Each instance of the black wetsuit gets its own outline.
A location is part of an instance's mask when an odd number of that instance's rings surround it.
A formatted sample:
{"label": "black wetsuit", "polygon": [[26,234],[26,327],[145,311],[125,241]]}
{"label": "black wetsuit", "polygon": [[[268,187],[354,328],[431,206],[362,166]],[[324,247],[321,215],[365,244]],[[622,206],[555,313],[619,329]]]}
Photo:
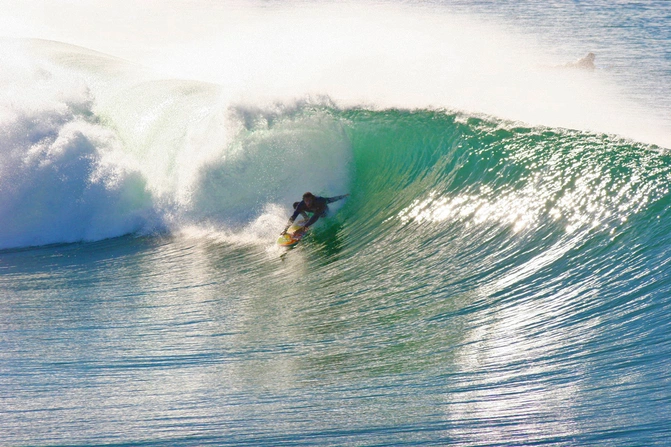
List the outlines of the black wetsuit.
{"label": "black wetsuit", "polygon": [[312,215],[303,227],[306,228],[315,223],[318,219],[326,214],[328,210],[327,204],[340,200],[346,197],[345,195],[328,198],[315,196],[312,201],[312,206],[308,207],[305,201],[301,201],[290,218],[288,222],[293,223],[300,213],[305,212],[312,213]]}

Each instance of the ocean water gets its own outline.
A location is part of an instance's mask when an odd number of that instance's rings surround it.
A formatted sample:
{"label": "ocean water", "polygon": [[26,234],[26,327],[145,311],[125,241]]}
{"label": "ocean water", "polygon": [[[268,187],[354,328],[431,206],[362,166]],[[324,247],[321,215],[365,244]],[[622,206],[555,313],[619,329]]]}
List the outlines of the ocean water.
{"label": "ocean water", "polygon": [[[313,2],[223,2],[170,0],[159,4],[132,2],[0,2],[0,301],[0,446],[254,445],[667,446],[671,440],[671,4],[665,1],[613,2],[466,1],[347,3]],[[294,250],[278,249],[275,242],[295,202],[307,190],[326,196],[350,193]],[[571,66],[590,52],[596,55],[594,69]]]}

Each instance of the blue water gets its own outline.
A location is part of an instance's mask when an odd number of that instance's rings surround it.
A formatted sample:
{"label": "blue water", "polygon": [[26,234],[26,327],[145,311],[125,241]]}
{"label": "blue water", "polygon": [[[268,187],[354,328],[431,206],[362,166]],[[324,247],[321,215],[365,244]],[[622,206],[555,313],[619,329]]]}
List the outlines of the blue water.
{"label": "blue water", "polygon": [[[671,118],[670,4],[661,1],[560,3],[467,1],[367,5],[219,3],[195,1],[148,8],[130,3],[121,15],[116,4],[43,4],[45,14],[4,6],[0,114],[0,446],[120,445],[261,445],[666,446],[671,436]],[[293,250],[274,244],[296,200],[307,190],[324,195],[350,194]],[[589,52],[596,53],[594,70],[569,67]]]}

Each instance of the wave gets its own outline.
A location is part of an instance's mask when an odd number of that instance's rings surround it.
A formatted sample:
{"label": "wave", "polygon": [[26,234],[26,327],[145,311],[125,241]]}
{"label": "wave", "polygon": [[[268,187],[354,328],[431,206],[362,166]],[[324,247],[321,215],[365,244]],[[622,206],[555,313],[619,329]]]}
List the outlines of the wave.
{"label": "wave", "polygon": [[[0,248],[101,239],[127,234],[172,231],[198,226],[240,233],[253,227],[265,241],[288,212],[288,206],[307,189],[321,195],[353,193],[343,218],[352,219],[361,231],[388,227],[390,222],[473,225],[488,228],[495,224],[516,232],[558,230],[560,234],[595,228],[614,234],[628,219],[667,196],[667,160],[658,148],[609,135],[524,124],[478,114],[441,109],[380,109],[376,107],[342,106],[326,97],[260,103],[233,100],[224,86],[197,81],[159,79],[126,61],[68,45],[34,40],[3,46],[8,64],[3,71],[1,176],[0,181]],[[380,237],[378,229],[361,238]]]}
{"label": "wave", "polygon": [[[578,278],[602,279],[602,275],[614,277],[658,269],[650,259],[664,258],[670,238],[666,235],[671,201],[668,188],[671,172],[668,153],[657,148],[612,136],[560,129],[521,126],[505,121],[443,111],[398,111],[376,112],[353,110],[343,113],[348,117],[357,173],[352,200],[343,219],[355,221],[345,229],[353,253],[360,257],[374,246],[376,259],[396,259],[405,266],[400,271],[418,266],[431,271],[430,278],[443,271],[450,276],[442,279],[458,290],[468,284],[470,290],[482,283],[486,297],[494,295],[541,272],[555,271],[559,278],[572,272]],[[646,260],[631,260],[633,246],[647,251]]]}

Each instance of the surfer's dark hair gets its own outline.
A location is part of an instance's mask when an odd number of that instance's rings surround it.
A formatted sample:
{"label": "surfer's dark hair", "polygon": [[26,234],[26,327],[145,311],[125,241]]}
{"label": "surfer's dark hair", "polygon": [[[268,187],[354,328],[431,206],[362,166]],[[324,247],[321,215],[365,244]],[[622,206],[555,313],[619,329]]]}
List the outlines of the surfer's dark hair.
{"label": "surfer's dark hair", "polygon": [[311,192],[307,192],[303,194],[303,199],[307,198],[308,197],[313,198],[315,197]]}

